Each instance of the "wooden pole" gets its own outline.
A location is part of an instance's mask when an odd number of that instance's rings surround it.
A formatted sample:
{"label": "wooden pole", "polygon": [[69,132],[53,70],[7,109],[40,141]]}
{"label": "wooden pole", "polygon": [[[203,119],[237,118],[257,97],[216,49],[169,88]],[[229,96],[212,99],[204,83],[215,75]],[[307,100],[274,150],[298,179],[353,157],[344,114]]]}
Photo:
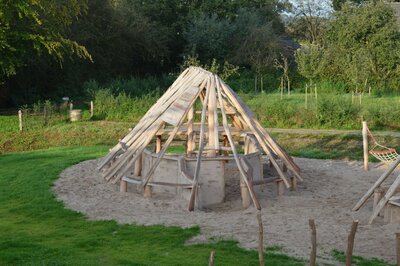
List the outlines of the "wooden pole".
{"label": "wooden pole", "polygon": [[194,119],[194,107],[191,107],[188,113],[187,120],[188,118],[187,127],[187,156],[192,156],[192,154],[195,148],[194,135],[193,127]]}
{"label": "wooden pole", "polygon": [[257,213],[257,219],[259,228],[258,233],[258,246],[259,264],[260,266],[264,266],[265,264],[264,256],[263,239],[263,225],[262,220],[261,213],[259,210]]}
{"label": "wooden pole", "polygon": [[308,84],[306,84],[305,91],[305,108],[308,109],[308,103],[307,94],[308,88]]}
{"label": "wooden pole", "polygon": [[368,122],[364,121],[362,123],[362,131],[363,143],[363,147],[364,165],[364,169],[365,171],[369,171],[368,158],[369,154],[368,147],[368,136],[367,127],[367,123]]}
{"label": "wooden pole", "polygon": [[73,103],[71,101],[70,106],[70,111],[74,110],[73,109]]}
{"label": "wooden pole", "polygon": [[120,192],[127,192],[127,181],[121,180],[120,183]]}
{"label": "wooden pole", "polygon": [[214,266],[214,259],[215,251],[211,251],[209,259],[209,264],[207,265],[211,266]]}
{"label": "wooden pole", "polygon": [[317,101],[318,97],[317,88],[316,83],[314,86],[315,98]]}
{"label": "wooden pole", "polygon": [[396,253],[397,259],[396,263],[397,261],[397,266],[400,266],[400,233],[396,233]]}
{"label": "wooden pole", "polygon": [[388,168],[378,179],[375,183],[366,193],[355,206],[352,210],[355,211],[359,210],[364,203],[369,199],[374,192],[374,190],[380,186],[389,176],[396,168],[400,163],[400,155]]}
{"label": "wooden pole", "polygon": [[90,107],[91,117],[90,115],[91,119],[94,115],[94,103],[92,100],[90,103]]}
{"label": "wooden pole", "polygon": [[228,122],[224,108],[222,94],[220,84],[221,81],[216,78],[217,82],[217,86],[218,98],[220,105],[223,123],[223,125],[226,135],[228,139],[237,165],[242,178],[246,185],[250,194],[250,196],[255,206],[258,210],[261,210],[261,206],[256,196],[255,192],[251,183],[251,181],[246,172],[243,168],[242,163],[239,158],[231,132],[229,127]]}
{"label": "wooden pole", "polygon": [[19,123],[19,130],[22,131],[23,129],[22,113],[22,110],[20,110],[18,111]]}
{"label": "wooden pole", "polygon": [[314,219],[309,219],[309,223],[311,239],[311,247],[310,262],[310,266],[315,266],[316,264],[316,249],[317,245],[316,238],[316,228],[315,224]]}
{"label": "wooden pole", "polygon": [[348,237],[346,255],[346,266],[351,266],[352,262],[352,257],[354,245],[354,241],[356,232],[358,225],[358,220],[354,220],[356,221],[353,221],[350,233]]}
{"label": "wooden pole", "polygon": [[193,211],[194,210],[195,202],[198,186],[198,178],[200,170],[201,164],[201,159],[204,148],[204,138],[205,128],[206,116],[208,101],[209,99],[211,78],[210,76],[207,81],[206,88],[206,93],[203,104],[201,116],[201,122],[200,126],[199,147],[197,156],[196,160],[196,164],[194,172],[193,181],[193,186],[191,192],[188,209],[189,211]]}

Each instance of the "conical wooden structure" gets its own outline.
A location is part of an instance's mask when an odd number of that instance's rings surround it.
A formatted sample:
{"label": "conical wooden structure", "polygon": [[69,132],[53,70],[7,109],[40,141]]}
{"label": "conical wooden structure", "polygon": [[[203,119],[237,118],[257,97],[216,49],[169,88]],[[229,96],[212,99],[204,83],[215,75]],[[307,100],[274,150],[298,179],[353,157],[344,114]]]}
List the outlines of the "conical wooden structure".
{"label": "conical wooden structure", "polygon": [[[233,156],[245,185],[256,208],[261,208],[253,189],[249,167],[244,157],[238,153],[234,137],[245,133],[250,134],[261,152],[265,153],[288,189],[291,185],[283,168],[287,168],[292,173],[293,177],[302,181],[299,168],[292,159],[279,145],[261,125],[256,119],[254,115],[233,90],[216,75],[199,67],[190,67],[181,73],[177,79],[160,99],[156,102],[139,122],[109,153],[102,161],[99,166],[105,179],[110,182],[115,183],[131,172],[144,150],[156,137],[160,131],[168,131],[169,135],[164,144],[157,138],[157,155],[146,175],[141,178],[141,187],[145,188],[149,183],[153,173],[159,164],[171,142],[179,135],[186,135],[187,145],[187,156],[196,158],[196,165],[193,176],[186,177],[190,181],[191,193],[189,210],[193,210],[198,184],[198,178],[202,160],[220,157]],[[201,114],[200,124],[195,123],[196,114]],[[278,165],[277,158],[283,163],[284,167]]]}

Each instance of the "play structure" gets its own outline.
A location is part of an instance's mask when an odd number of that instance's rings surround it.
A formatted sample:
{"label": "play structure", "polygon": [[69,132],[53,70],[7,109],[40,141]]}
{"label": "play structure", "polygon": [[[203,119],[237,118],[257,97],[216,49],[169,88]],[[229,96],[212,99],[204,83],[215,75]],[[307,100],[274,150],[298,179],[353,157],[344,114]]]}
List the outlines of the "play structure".
{"label": "play structure", "polygon": [[[190,67],[183,72],[160,99],[156,102],[138,123],[109,153],[98,166],[106,181],[114,183],[120,182],[120,190],[124,192],[128,190],[128,185],[144,193],[144,197],[151,197],[153,193],[168,193],[187,200],[190,212],[196,206],[201,209],[224,201],[226,180],[238,173],[239,179],[237,183],[240,188],[243,206],[248,207],[252,201],[257,209],[261,209],[258,199],[256,186],[268,183],[276,183],[280,195],[285,188],[295,189],[298,180],[302,181],[299,168],[292,159],[261,125],[250,110],[230,87],[216,75],[198,67]],[[186,151],[182,154],[170,154],[167,149],[177,144],[184,145]],[[266,168],[270,173],[266,179]]]}
{"label": "play structure", "polygon": [[400,156],[398,156],[395,161],[393,161],[382,175],[378,179],[374,184],[358,202],[353,209],[353,211],[358,211],[366,202],[374,194],[373,207],[373,213],[368,221],[370,225],[378,215],[384,215],[384,221],[389,223],[394,222],[400,222],[400,173],[394,181],[390,186],[384,186],[382,185],[384,182],[400,164]]}

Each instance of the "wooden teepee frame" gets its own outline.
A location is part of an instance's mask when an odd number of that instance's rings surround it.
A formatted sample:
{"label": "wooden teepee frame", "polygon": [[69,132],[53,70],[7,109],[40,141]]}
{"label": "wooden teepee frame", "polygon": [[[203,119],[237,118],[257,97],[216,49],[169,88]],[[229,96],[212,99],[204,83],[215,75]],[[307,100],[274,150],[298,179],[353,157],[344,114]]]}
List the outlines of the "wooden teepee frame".
{"label": "wooden teepee frame", "polygon": [[[110,182],[116,183],[130,171],[146,147],[159,132],[163,130],[166,125],[171,125],[173,128],[168,138],[162,146],[155,161],[141,181],[142,188],[149,184],[149,180],[165,154],[166,150],[178,133],[187,135],[187,155],[196,157],[196,166],[192,182],[192,190],[189,205],[189,210],[193,210],[198,184],[198,179],[203,153],[208,157],[217,158],[222,151],[226,156],[228,152],[232,153],[243,180],[257,209],[261,209],[252,185],[250,173],[246,164],[246,159],[238,153],[233,137],[233,131],[250,132],[254,137],[256,143],[268,157],[280,177],[289,189],[291,185],[285,173],[278,165],[277,158],[281,160],[285,167],[291,171],[295,178],[302,181],[299,168],[292,159],[267,132],[256,119],[251,111],[228,85],[221,80],[217,75],[197,67],[190,67],[183,72],[160,99],[156,102],[139,122],[109,153],[101,162],[98,169],[102,171],[105,179]],[[194,104],[199,97],[202,104],[201,119],[198,146],[198,151],[195,150],[196,143],[194,139]],[[230,147],[221,146],[218,138],[222,132]],[[232,121],[232,126],[228,121],[228,117]],[[218,125],[222,119],[222,128]]]}

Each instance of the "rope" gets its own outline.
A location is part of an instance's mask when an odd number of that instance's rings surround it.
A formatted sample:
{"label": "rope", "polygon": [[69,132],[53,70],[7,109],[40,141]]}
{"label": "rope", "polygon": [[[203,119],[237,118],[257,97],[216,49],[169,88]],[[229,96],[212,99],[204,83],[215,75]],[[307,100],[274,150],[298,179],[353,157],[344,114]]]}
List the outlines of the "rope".
{"label": "rope", "polygon": [[[393,161],[396,160],[399,155],[395,149],[387,147],[383,145],[379,144],[377,140],[373,134],[369,129],[367,126],[367,131],[372,140],[373,140],[375,144],[373,148],[368,152],[377,159],[385,163],[388,163]],[[383,148],[383,150],[377,150],[374,148],[379,147]]]}

